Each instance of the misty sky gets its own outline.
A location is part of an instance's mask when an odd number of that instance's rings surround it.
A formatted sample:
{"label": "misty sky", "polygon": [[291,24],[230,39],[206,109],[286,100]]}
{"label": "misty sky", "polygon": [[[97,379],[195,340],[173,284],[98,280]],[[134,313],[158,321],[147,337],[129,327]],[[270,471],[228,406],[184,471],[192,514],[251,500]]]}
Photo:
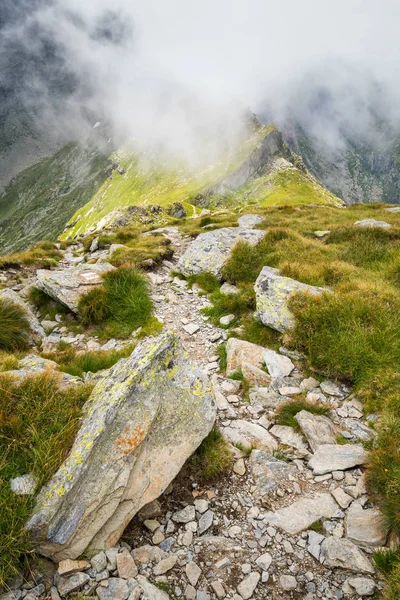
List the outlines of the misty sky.
{"label": "misty sky", "polygon": [[[143,147],[159,142],[177,152],[187,152],[201,132],[222,131],[235,135],[239,114],[246,106],[261,114],[267,105],[278,120],[288,108],[296,119],[312,121],[316,134],[327,136],[332,143],[336,142],[338,127],[349,127],[362,131],[371,126],[371,110],[380,112],[397,124],[399,118],[400,4],[394,0],[287,0],[283,3],[260,0],[204,0],[198,2],[183,0],[68,0],[37,0],[33,2],[4,0],[3,15],[9,22],[0,32],[0,86],[9,93],[16,93],[25,105],[35,105],[35,115],[66,129],[82,130],[100,115],[108,121],[116,134],[130,134]],[[31,65],[25,71],[18,62],[18,56],[24,57],[20,62]],[[328,107],[321,106],[328,97]]]}

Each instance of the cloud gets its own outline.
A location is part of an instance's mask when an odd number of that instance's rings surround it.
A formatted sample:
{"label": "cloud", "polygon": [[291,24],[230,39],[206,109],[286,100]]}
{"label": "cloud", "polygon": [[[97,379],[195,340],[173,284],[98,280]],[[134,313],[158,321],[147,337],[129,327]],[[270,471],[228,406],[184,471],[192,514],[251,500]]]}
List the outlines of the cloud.
{"label": "cloud", "polygon": [[37,0],[33,2],[7,0],[3,7],[5,25],[0,32],[0,85],[10,98],[17,97],[39,121],[39,129],[46,128],[47,134],[65,137],[87,134],[98,119],[116,142],[127,136],[134,137],[138,147],[145,150],[158,145],[173,155],[185,159],[197,156],[203,147],[208,159],[241,133],[240,118],[246,107],[262,113],[267,106],[279,122],[288,113],[311,127],[316,136],[324,136],[331,145],[339,144],[344,129],[354,133],[367,131],[381,114],[398,124],[400,87],[396,73],[400,58],[400,46],[397,41],[400,18],[400,6],[393,0],[334,0],[286,0],[285,4],[264,0],[204,0],[200,2],[183,0],[113,0]]}

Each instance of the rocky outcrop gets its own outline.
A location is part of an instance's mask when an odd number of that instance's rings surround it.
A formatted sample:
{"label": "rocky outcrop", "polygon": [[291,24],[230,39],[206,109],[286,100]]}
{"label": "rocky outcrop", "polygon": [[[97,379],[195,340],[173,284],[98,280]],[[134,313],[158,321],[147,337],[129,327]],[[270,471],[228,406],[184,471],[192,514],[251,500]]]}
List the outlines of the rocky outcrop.
{"label": "rocky outcrop", "polygon": [[109,376],[98,383],[85,407],[83,422],[69,456],[53,478],[40,493],[34,513],[28,523],[38,552],[55,560],[79,557],[85,550],[106,548],[115,544],[129,521],[144,506],[159,496],[177,474],[185,462],[212,428],[216,413],[214,398],[208,379],[202,371],[198,370],[181,347],[177,337],[170,332],[155,338],[149,338],[137,346],[129,359],[115,365]]}
{"label": "rocky outcrop", "polygon": [[115,269],[110,263],[103,263],[89,264],[83,263],[73,267],[51,271],[47,270],[37,270],[36,286],[58,302],[77,314],[78,310],[78,304],[81,296],[87,293],[102,283],[102,276],[109,271]]}
{"label": "rocky outcrop", "polygon": [[265,265],[261,271],[257,279],[254,287],[256,294],[256,317],[265,325],[283,333],[294,326],[294,318],[288,307],[288,301],[291,294],[298,292],[306,292],[313,295],[318,295],[329,290],[325,288],[311,286],[286,277],[281,276],[279,270]]}
{"label": "rocky outcrop", "polygon": [[223,228],[213,231],[200,234],[192,244],[187,249],[178,262],[178,269],[184,276],[196,275],[202,273],[210,273],[221,279],[221,269],[227,261],[233,248],[238,242],[242,241],[255,246],[265,235],[265,231],[239,228]]}
{"label": "rocky outcrop", "polygon": [[0,300],[3,300],[9,302],[18,306],[22,309],[25,314],[29,324],[31,332],[30,340],[32,344],[38,343],[42,339],[46,336],[45,332],[43,328],[27,303],[23,301],[21,297],[14,290],[10,289],[4,289],[0,291]]}

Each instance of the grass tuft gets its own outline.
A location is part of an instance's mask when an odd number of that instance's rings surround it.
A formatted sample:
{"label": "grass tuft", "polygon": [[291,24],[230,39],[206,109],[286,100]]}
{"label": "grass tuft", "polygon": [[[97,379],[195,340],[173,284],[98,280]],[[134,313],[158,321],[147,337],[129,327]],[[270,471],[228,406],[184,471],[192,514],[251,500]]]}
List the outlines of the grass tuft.
{"label": "grass tuft", "polygon": [[301,430],[299,425],[295,417],[296,414],[303,410],[305,410],[316,415],[325,415],[329,412],[329,408],[325,406],[309,402],[304,399],[297,399],[284,403],[278,409],[276,415],[276,423],[279,425],[291,426],[295,431],[300,432]]}
{"label": "grass tuft", "polygon": [[0,350],[6,351],[23,350],[27,348],[29,339],[30,329],[29,321],[25,312],[21,307],[16,304],[5,299],[0,299]]}
{"label": "grass tuft", "polygon": [[232,465],[232,455],[228,444],[219,429],[214,427],[208,435],[203,441],[190,460],[191,464],[195,471],[196,477],[202,481],[208,481],[213,480],[229,471]]}

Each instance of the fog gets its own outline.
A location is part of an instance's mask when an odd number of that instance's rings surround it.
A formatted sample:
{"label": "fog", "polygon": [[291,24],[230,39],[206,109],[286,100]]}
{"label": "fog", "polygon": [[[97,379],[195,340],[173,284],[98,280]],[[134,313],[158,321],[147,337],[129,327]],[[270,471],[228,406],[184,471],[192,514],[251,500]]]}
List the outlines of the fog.
{"label": "fog", "polygon": [[400,4],[392,0],[337,0],[333,3],[326,0],[287,0],[284,4],[262,0],[205,0],[201,2],[148,0],[30,0],[3,0],[0,15],[0,85],[3,117],[17,103],[32,114],[38,130],[55,139],[71,138],[88,135],[95,123],[100,122],[99,130],[116,145],[128,137],[143,151],[158,147],[180,160],[208,160],[242,134],[243,115],[248,108],[281,124],[289,116],[307,127],[317,137],[332,146],[340,145],[343,134],[368,135],[384,120],[388,131],[398,128],[400,87],[400,45],[397,40],[400,23]]}

